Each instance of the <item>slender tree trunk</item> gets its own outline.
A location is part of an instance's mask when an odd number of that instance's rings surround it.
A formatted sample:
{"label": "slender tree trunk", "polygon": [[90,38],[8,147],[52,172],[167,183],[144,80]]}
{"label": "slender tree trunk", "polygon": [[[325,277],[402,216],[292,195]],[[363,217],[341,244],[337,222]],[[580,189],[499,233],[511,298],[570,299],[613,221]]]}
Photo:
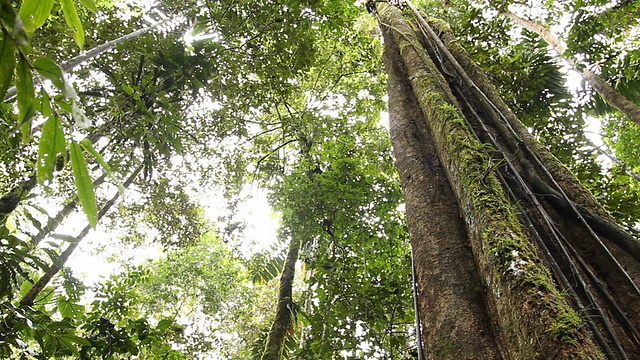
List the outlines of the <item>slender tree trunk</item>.
{"label": "slender tree trunk", "polygon": [[[424,261],[442,266],[456,248],[453,235],[437,232],[445,212],[429,210],[424,203],[434,204],[439,195],[422,195],[423,188],[442,187],[432,164],[441,163],[449,186],[453,191],[466,232],[465,237],[484,288],[485,306],[493,331],[488,334],[484,347],[497,347],[490,356],[513,359],[586,358],[634,358],[640,355],[640,337],[638,333],[640,292],[634,282],[640,273],[639,264],[634,258],[638,242],[610,222],[610,218],[567,170],[529,135],[486,80],[484,73],[473,63],[444,26],[432,20],[442,39],[415,9],[410,25],[398,9],[380,1],[377,5],[378,20],[386,33],[387,65],[390,78],[390,113],[392,119],[410,118],[420,123],[425,119],[427,131],[421,131],[418,124],[409,132],[422,146],[420,152],[411,150],[409,137],[398,136],[403,130],[395,128],[399,123],[394,120],[391,131],[407,203],[407,215],[414,251],[418,252],[418,235],[430,232],[439,241],[426,242],[427,259],[416,259],[416,268]],[[456,338],[446,326],[439,326],[437,315],[420,312],[423,329],[433,328],[438,333],[432,339],[445,338],[463,341],[465,337]],[[431,275],[429,283],[418,278],[421,302],[431,300],[430,288],[450,296]],[[428,354],[436,358],[461,357],[460,351],[431,352],[432,340],[425,334]],[[423,119],[415,113],[413,99],[397,89],[409,89],[408,83],[422,111]],[[469,264],[451,270],[461,275],[451,277],[466,282]],[[390,55],[389,46],[394,41],[401,56],[401,65]],[[442,306],[433,310],[444,318],[452,309]],[[436,149],[437,159],[428,158],[429,141]],[[406,73],[399,77],[397,68],[406,68]],[[443,251],[442,242],[451,246],[449,251]],[[415,134],[426,133],[432,135],[419,138]]]}
{"label": "slender tree trunk", "polygon": [[571,66],[573,70],[581,74],[586,81],[612,106],[619,110],[634,123],[640,126],[640,108],[632,101],[620,93],[606,82],[599,75],[588,69],[581,70],[576,64],[575,60],[565,55],[566,49],[566,45],[560,40],[552,35],[550,31],[544,26],[538,22],[522,18],[507,10],[504,14],[514,22],[533,32],[537,33],[542,38]]}
{"label": "slender tree trunk", "polygon": [[622,169],[631,177],[640,182],[640,175],[637,173],[623,162],[617,158],[614,154],[607,150],[604,145],[600,146],[596,145],[593,141],[587,139],[587,143],[597,151],[597,152],[606,157],[612,162]]}
{"label": "slender tree trunk", "polygon": [[[57,228],[62,222],[77,206],[79,198],[76,194],[54,217],[49,219],[46,225],[35,235],[31,237],[31,243],[34,248],[47,236]],[[94,190],[106,180],[107,174],[105,173],[95,180],[93,183]]]}
{"label": "slender tree trunk", "polygon": [[[78,246],[81,241],[91,230],[91,226],[87,225],[75,238],[76,241],[70,244],[63,252],[55,263],[53,263],[45,273],[22,298],[19,302],[20,308],[27,308],[33,306],[34,302],[38,296],[51,280],[61,269]],[[13,328],[15,317],[15,312],[6,315],[0,324],[0,342],[6,337]],[[111,208],[120,196],[120,192],[116,192],[114,196],[104,204],[98,214],[98,220],[102,218]],[[127,189],[139,175],[145,165],[139,165],[124,183],[123,186]]]}
{"label": "slender tree trunk", "polygon": [[[24,180],[0,198],[0,224],[4,223],[9,215],[17,208],[24,199],[28,197],[32,190],[38,186],[36,170],[34,168],[32,173],[27,180]],[[101,184],[104,180],[106,175],[103,175],[94,182],[94,187]],[[90,134],[88,138],[93,145],[97,140],[97,136],[94,134]],[[66,156],[68,159],[68,152]]]}
{"label": "slender tree trunk", "polygon": [[[160,21],[151,26],[141,29],[135,31],[100,45],[77,56],[60,65],[64,72],[68,72],[77,66],[87,61],[97,57],[106,52],[112,49],[117,45],[133,39],[135,39],[155,29],[167,21]],[[14,87],[9,88],[4,99],[5,102],[9,101],[15,97],[17,93],[15,85]]]}
{"label": "slender tree trunk", "polygon": [[275,317],[268,336],[264,351],[261,358],[263,360],[280,360],[283,354],[284,342],[290,331],[293,325],[294,314],[295,310],[292,298],[292,290],[295,273],[295,267],[298,257],[301,241],[295,236],[290,242],[280,281],[278,300]]}
{"label": "slender tree trunk", "polygon": [[[37,281],[32,288],[20,301],[20,306],[32,306],[37,296],[51,280],[55,274],[57,274],[77,247],[82,239],[88,234],[92,227],[88,224],[76,237],[76,241],[67,247],[60,257],[59,261],[51,266],[47,272]],[[118,191],[114,196],[103,205],[98,214],[98,220],[100,220],[112,207],[120,196],[122,194]],[[124,188],[128,188],[138,176],[144,167],[143,165],[139,165],[124,183]]]}

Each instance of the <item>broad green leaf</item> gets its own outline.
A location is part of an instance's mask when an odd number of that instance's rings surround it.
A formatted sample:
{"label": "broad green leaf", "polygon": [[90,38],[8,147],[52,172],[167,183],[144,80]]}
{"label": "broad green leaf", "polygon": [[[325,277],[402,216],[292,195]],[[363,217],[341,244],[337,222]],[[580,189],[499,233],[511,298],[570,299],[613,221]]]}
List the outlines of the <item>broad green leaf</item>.
{"label": "broad green leaf", "polygon": [[52,81],[53,85],[57,87],[58,89],[63,90],[65,89],[65,82],[62,69],[52,60],[47,58],[39,58],[34,61],[34,65],[37,72],[42,76]]}
{"label": "broad green leaf", "polygon": [[0,41],[0,102],[4,99],[7,89],[10,87],[14,72],[15,66],[15,46],[12,40],[8,34],[2,32],[2,37]]}
{"label": "broad green leaf", "polygon": [[64,153],[66,149],[66,142],[60,120],[56,114],[54,114],[43,124],[42,131],[42,135],[39,144],[37,167],[37,177],[38,183],[43,184],[46,180],[51,181],[53,177],[53,172],[55,168],[58,155]]}
{"label": "broad green leaf", "polygon": [[40,97],[41,101],[40,105],[40,114],[44,117],[48,117],[52,114],[51,101],[51,100],[44,89],[42,89],[40,93]]}
{"label": "broad green leaf", "polygon": [[57,98],[59,99],[55,99],[55,104],[58,106],[63,110],[69,113],[72,113],[73,109],[71,104],[63,99]]}
{"label": "broad green leaf", "polygon": [[19,15],[24,25],[28,32],[32,32],[44,24],[48,17],[52,9],[55,0],[24,0],[19,11]]}
{"label": "broad green leaf", "polygon": [[28,63],[24,58],[20,57],[17,68],[17,81],[16,85],[17,91],[17,98],[19,113],[19,119],[22,136],[24,142],[30,141],[31,135],[31,125],[32,119],[35,114],[35,93],[31,69]]}
{"label": "broad green leaf", "polygon": [[130,86],[127,84],[122,84],[122,88],[128,95],[132,95],[134,93],[134,89]]}
{"label": "broad green leaf", "polygon": [[97,8],[95,2],[92,0],[80,0],[81,3],[88,9],[92,12],[95,13],[97,12]]}
{"label": "broad green leaf", "polygon": [[72,342],[80,345],[87,346],[92,346],[91,342],[86,339],[80,337],[70,333],[68,333],[61,336],[61,339],[67,339]]}
{"label": "broad green leaf", "polygon": [[77,142],[72,142],[70,145],[70,155],[73,172],[76,186],[78,190],[78,195],[84,211],[87,215],[90,224],[93,228],[97,223],[98,218],[96,201],[93,187],[93,183],[89,175],[87,166],[82,149]]}
{"label": "broad green leaf", "polygon": [[82,24],[80,19],[77,13],[75,5],[73,0],[61,0],[63,13],[64,13],[66,23],[72,30],[74,39],[81,50],[84,45],[84,32]]}
{"label": "broad green leaf", "polygon": [[91,143],[88,139],[83,139],[80,143],[83,149],[95,157],[96,161],[102,166],[109,177],[115,181],[119,188],[120,193],[123,193],[125,189],[121,181],[115,177],[109,165],[103,158],[100,153],[96,151],[93,147]]}
{"label": "broad green leaf", "polygon": [[18,46],[26,46],[28,43],[28,37],[26,29],[19,15],[15,11],[9,2],[4,0],[0,4],[0,19],[3,21],[4,25],[9,27],[11,31],[10,37],[12,38]]}
{"label": "broad green leaf", "polygon": [[73,304],[67,299],[63,297],[59,297],[57,303],[58,310],[64,319],[65,318],[69,318],[73,317],[74,313],[74,311]]}
{"label": "broad green leaf", "polygon": [[71,235],[59,234],[55,233],[50,235],[49,236],[55,239],[61,240],[66,242],[75,243],[81,240],[77,237]]}
{"label": "broad green leaf", "polygon": [[159,321],[157,327],[155,327],[159,330],[164,330],[170,327],[173,323],[174,322],[168,319],[164,319]]}

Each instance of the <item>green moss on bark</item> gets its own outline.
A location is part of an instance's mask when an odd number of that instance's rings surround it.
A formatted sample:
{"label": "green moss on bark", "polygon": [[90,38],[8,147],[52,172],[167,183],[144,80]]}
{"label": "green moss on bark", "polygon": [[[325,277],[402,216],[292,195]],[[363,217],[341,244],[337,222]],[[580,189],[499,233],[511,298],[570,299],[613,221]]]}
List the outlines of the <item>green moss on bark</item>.
{"label": "green moss on bark", "polygon": [[548,269],[541,262],[533,245],[517,219],[515,210],[506,197],[496,176],[490,171],[492,164],[484,146],[477,141],[456,105],[446,100],[453,98],[446,82],[417,40],[412,28],[394,8],[381,5],[378,10],[385,22],[392,29],[407,68],[411,82],[435,141],[439,156],[457,198],[470,235],[470,242],[481,273],[489,290],[490,306],[495,314],[505,346],[504,353],[510,358],[540,359],[545,358],[571,358],[600,359],[602,355],[593,343],[580,316],[570,306],[562,293],[556,286]]}

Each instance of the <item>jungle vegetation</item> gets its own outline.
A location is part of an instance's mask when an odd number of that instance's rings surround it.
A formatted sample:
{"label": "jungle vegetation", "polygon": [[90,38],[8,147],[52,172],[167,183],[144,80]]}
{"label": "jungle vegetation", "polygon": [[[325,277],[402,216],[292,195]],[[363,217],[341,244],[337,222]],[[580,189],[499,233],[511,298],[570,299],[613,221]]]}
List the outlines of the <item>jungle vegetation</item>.
{"label": "jungle vegetation", "polygon": [[[640,149],[640,4],[634,0],[484,1],[452,0],[443,1],[243,0],[123,1],[115,0],[0,0],[0,357],[11,359],[598,359],[640,358],[640,245],[638,241]],[[278,224],[277,235],[248,236],[252,218],[243,213],[248,195],[264,194]],[[97,283],[87,283],[68,261],[87,252],[108,253],[114,269]],[[156,254],[137,261],[144,251]]]}

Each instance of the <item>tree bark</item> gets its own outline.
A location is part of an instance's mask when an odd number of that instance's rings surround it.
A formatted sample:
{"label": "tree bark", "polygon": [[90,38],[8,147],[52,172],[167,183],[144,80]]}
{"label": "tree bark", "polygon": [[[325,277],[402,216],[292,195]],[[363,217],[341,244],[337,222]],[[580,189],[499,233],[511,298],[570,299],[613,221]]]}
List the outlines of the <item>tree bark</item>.
{"label": "tree bark", "polygon": [[[399,10],[384,3],[377,3],[380,26],[388,29],[397,44],[414,93],[420,105],[438,155],[456,199],[467,230],[467,243],[471,247],[475,262],[486,291],[488,312],[495,327],[495,342],[498,348],[498,356],[515,359],[582,358],[596,359],[602,357],[578,312],[571,307],[565,295],[557,286],[546,263],[540,256],[543,251],[534,245],[535,229],[528,229],[516,205],[512,204],[506,195],[513,196],[503,188],[504,175],[495,172],[499,165],[487,152],[490,148],[481,142],[468,121],[469,116],[488,117],[499,110],[477,91],[477,87],[459,75],[451,79],[452,83],[463,83],[460,87],[454,86],[454,92],[444,77],[451,78],[450,74],[461,66],[443,68],[444,47],[439,39],[433,39],[431,45],[420,42],[414,29],[423,25],[407,23]],[[470,102],[490,104],[488,108],[473,108],[463,113],[459,100],[467,106],[465,96],[471,97]],[[445,354],[441,358],[460,357],[459,352]],[[425,166],[420,158],[414,158],[415,166]],[[398,162],[400,173],[407,173],[402,164]],[[409,224],[411,233],[416,232],[416,225]],[[421,215],[424,222],[434,214]],[[494,136],[494,130],[488,130],[486,136]],[[432,223],[423,223],[425,227],[434,226]],[[430,52],[439,65],[434,64]],[[520,167],[511,171],[523,171]],[[431,321],[423,316],[423,322]]]}
{"label": "tree bark", "polygon": [[533,32],[537,33],[547,43],[571,66],[573,70],[581,74],[586,81],[602,96],[605,101],[623,113],[626,117],[640,127],[640,107],[632,101],[620,93],[606,82],[596,73],[588,69],[581,70],[573,59],[565,55],[567,49],[565,44],[551,33],[547,28],[538,22],[522,18],[507,10],[504,14],[514,22]]}
{"label": "tree bark", "polygon": [[432,138],[410,83],[395,42],[389,30],[383,30],[385,50],[384,57],[389,78],[388,85],[390,124],[390,133],[403,190],[418,285],[419,321],[427,358],[442,359],[501,359],[485,302],[486,294],[471,249],[468,245],[464,222],[460,219],[458,206],[436,152]]}
{"label": "tree bark", "polygon": [[[585,310],[579,309],[585,319],[591,322],[590,328],[593,333],[601,332],[606,340],[598,340],[602,349],[612,358],[624,358],[624,353],[640,357],[640,309],[637,305],[640,300],[640,292],[637,285],[640,281],[640,242],[634,237],[623,231],[590,193],[577,180],[573,174],[528,133],[526,129],[504,103],[488,80],[482,69],[475,65],[447,27],[437,22],[430,22],[437,29],[447,47],[445,52],[451,52],[462,68],[462,73],[470,79],[467,86],[469,90],[479,89],[492,105],[504,117],[493,126],[503,130],[494,130],[504,149],[508,149],[502,159],[514,159],[519,165],[530,188],[543,207],[543,211],[526,210],[537,223],[534,227],[546,233],[545,238],[558,237],[549,244],[552,261],[559,263],[559,269],[553,271],[557,282],[570,280],[571,286],[564,285],[564,292],[576,291],[574,302],[577,309],[580,301],[587,305]],[[473,98],[472,91],[459,91],[461,96],[466,95],[466,99]],[[523,204],[529,201],[530,196],[525,194],[517,200]],[[504,177],[513,177],[515,171],[505,173]],[[607,350],[608,344],[616,348]],[[489,112],[479,108],[478,112]],[[546,218],[552,222],[540,220]]]}
{"label": "tree bark", "polygon": [[288,336],[293,324],[295,310],[292,298],[292,290],[295,273],[295,266],[297,261],[301,243],[298,238],[293,238],[290,243],[280,281],[278,300],[275,317],[273,322],[265,345],[265,349],[260,360],[278,360],[282,359],[285,339]]}

